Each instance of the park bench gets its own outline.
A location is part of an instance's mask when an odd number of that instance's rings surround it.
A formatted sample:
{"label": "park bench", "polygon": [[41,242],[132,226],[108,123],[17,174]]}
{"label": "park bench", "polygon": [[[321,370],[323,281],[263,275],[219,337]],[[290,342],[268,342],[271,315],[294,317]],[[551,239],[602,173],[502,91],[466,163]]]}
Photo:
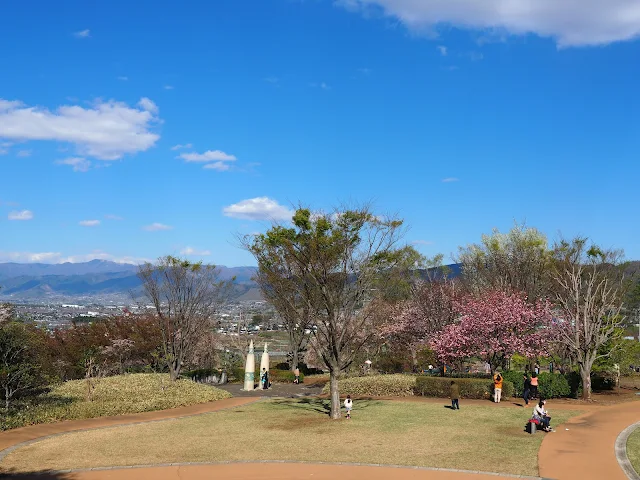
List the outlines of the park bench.
{"label": "park bench", "polygon": [[527,424],[528,430],[531,435],[535,434],[538,428],[538,427],[541,423],[540,421],[532,417],[528,420]]}

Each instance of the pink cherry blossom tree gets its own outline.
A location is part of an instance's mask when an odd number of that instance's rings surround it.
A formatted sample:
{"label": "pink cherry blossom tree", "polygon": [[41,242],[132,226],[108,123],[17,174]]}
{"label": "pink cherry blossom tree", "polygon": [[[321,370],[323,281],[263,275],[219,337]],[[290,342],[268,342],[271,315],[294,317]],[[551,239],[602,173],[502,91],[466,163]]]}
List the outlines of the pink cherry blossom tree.
{"label": "pink cherry blossom tree", "polygon": [[448,279],[427,282],[420,282],[412,288],[411,298],[393,307],[389,322],[382,326],[381,333],[384,338],[405,347],[411,352],[414,368],[417,364],[417,352],[420,346],[428,345],[429,341],[447,325],[452,323],[458,315],[455,309],[456,302],[460,297],[460,289],[454,282]]}
{"label": "pink cherry blossom tree", "polygon": [[530,357],[544,354],[551,342],[551,305],[546,301],[539,301],[532,305],[528,303],[525,295],[497,290],[486,292],[480,296],[467,296],[455,304],[455,308],[460,318],[454,323],[445,327],[442,332],[430,343],[441,361],[453,363],[467,357],[480,357],[491,365],[492,374],[505,359],[517,353]]}

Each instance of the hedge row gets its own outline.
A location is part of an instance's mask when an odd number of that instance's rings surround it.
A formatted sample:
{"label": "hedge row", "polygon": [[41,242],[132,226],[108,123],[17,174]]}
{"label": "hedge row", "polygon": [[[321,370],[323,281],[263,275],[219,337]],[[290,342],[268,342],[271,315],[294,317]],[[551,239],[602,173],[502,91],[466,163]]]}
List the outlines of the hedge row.
{"label": "hedge row", "polygon": [[[433,397],[448,398],[450,394],[451,378],[424,376],[415,376],[403,374],[395,374],[393,375],[376,375],[343,379],[339,381],[339,388],[341,395],[384,397],[388,396],[399,397],[418,395]],[[454,381],[459,385],[461,398],[476,399],[490,399],[493,394],[493,380],[485,379],[459,378]],[[504,380],[502,394],[504,398],[512,397],[514,390],[513,383]],[[322,392],[328,395],[330,387],[327,383]]]}
{"label": "hedge row", "polygon": [[[339,380],[339,388],[341,395],[384,397],[388,396],[399,397],[413,396],[416,384],[416,377],[411,375],[399,374],[392,374],[390,375],[377,375],[347,378]],[[324,394],[330,393],[330,385],[328,382],[323,389]]]}
{"label": "hedge row", "polygon": [[[461,398],[474,399],[490,399],[493,395],[493,381],[489,379],[459,378],[452,380],[451,378],[439,377],[420,376],[416,378],[415,391],[417,395],[433,397],[446,398],[450,397],[450,390],[451,382],[454,381],[459,386]],[[513,397],[514,392],[514,388],[513,384],[505,379],[503,382],[502,395],[505,398]]]}

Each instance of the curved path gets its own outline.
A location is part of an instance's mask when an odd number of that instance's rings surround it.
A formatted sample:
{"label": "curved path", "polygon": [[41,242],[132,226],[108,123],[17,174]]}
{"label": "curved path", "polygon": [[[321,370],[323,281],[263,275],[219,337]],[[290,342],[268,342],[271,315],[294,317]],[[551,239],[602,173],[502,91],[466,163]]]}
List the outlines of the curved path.
{"label": "curved path", "polygon": [[[362,465],[348,465],[265,462],[254,463],[182,464],[45,473],[35,476],[14,476],[21,479],[82,480],[162,480],[223,478],[233,480],[248,479],[273,480],[296,480],[310,478],[314,480],[356,479],[441,480],[504,480],[516,478],[535,478],[440,469]],[[640,402],[634,401],[608,407],[579,405],[569,402],[553,401],[551,409],[579,409],[587,412],[570,420],[555,433],[546,435],[539,453],[540,475],[546,479],[563,480],[593,479],[626,480],[626,476],[618,465],[615,453],[615,444],[618,434],[628,426],[640,420]],[[68,432],[180,418],[233,408],[255,402],[260,398],[234,398],[216,402],[155,412],[37,425],[0,433],[0,460],[8,453],[22,444],[49,436]],[[442,403],[441,399],[412,398],[407,400]],[[494,408],[516,408],[512,403],[504,402]],[[486,405],[487,402],[466,401]]]}

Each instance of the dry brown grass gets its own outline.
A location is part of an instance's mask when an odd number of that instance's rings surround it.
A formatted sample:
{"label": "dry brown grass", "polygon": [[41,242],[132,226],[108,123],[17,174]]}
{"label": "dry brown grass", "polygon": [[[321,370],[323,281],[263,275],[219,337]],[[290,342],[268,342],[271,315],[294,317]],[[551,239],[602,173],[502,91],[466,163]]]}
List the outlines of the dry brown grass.
{"label": "dry brown grass", "polygon": [[[273,400],[231,410],[171,421],[66,434],[24,447],[10,454],[0,466],[21,471],[36,468],[57,470],[106,466],[119,466],[175,462],[204,462],[250,460],[292,460],[318,462],[354,462],[451,468],[531,475],[537,474],[537,453],[544,434],[531,436],[522,431],[530,413],[529,409],[496,409],[491,406],[463,406],[461,411],[452,411],[437,404],[377,401],[356,401],[352,420],[330,421],[326,415],[327,403],[319,400]],[[554,415],[554,424],[560,422],[579,412],[556,411]]]}

